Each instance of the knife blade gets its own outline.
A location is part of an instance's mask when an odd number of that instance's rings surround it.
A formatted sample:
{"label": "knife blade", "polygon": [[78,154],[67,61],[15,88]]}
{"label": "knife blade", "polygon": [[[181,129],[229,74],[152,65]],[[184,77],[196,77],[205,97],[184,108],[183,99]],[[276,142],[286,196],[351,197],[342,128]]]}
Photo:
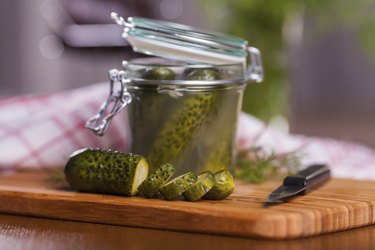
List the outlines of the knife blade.
{"label": "knife blade", "polygon": [[285,177],[281,186],[276,189],[270,194],[265,202],[265,206],[274,204],[278,204],[288,200],[298,195],[304,195],[312,190],[317,188],[326,182],[330,179],[331,173],[329,167],[325,164],[314,164],[299,172],[295,175]]}

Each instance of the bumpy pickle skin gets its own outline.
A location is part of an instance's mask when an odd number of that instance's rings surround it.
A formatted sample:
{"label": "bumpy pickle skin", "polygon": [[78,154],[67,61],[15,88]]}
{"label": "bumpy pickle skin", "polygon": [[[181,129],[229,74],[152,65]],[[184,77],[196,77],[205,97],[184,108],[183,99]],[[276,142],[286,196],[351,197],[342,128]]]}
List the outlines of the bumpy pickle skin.
{"label": "bumpy pickle skin", "polygon": [[[154,142],[147,157],[151,168],[154,168],[166,162],[177,162],[177,160],[182,154],[187,145],[192,142],[199,131],[202,127],[206,126],[208,122],[214,119],[215,111],[220,102],[219,96],[211,91],[211,92],[194,93],[191,97],[185,99],[178,108],[177,106],[174,112],[164,125]],[[199,80],[203,81],[208,80],[219,80],[220,76],[216,70],[212,69],[197,69],[186,73],[186,80]]]}
{"label": "bumpy pickle skin", "polygon": [[206,161],[204,164],[202,169],[205,171],[209,170],[213,172],[217,172],[221,170],[230,168],[233,162],[232,143],[232,136],[229,138],[225,139],[212,148],[212,150],[208,156]]}
{"label": "bumpy pickle skin", "polygon": [[[151,145],[146,144],[145,142],[153,141],[156,135],[154,133],[154,129],[161,129],[161,124],[158,124],[160,113],[167,104],[168,106],[168,96],[164,94],[160,94],[158,90],[158,85],[154,84],[147,84],[138,89],[134,90],[130,89],[129,92],[133,93],[133,102],[126,108],[131,119],[130,126],[131,134],[133,139],[131,145],[131,151],[142,155],[146,155],[150,149]],[[176,73],[168,67],[160,66],[154,66],[139,71],[135,73],[135,77],[137,78],[154,81],[157,83],[159,81],[171,81],[176,79]],[[150,124],[152,124],[153,129],[150,128]]]}
{"label": "bumpy pickle skin", "polygon": [[132,154],[127,154],[115,151],[100,149],[93,149],[87,148],[74,153],[66,163],[64,171],[66,179],[72,188],[85,192],[102,193],[122,195],[127,196],[131,196],[136,194],[136,185],[145,179],[148,174],[148,165],[144,157]]}
{"label": "bumpy pickle skin", "polygon": [[143,79],[150,80],[175,80],[176,76],[175,72],[169,68],[168,67],[160,66],[158,67],[154,67],[147,69],[144,71],[143,71],[141,75]]}
{"label": "bumpy pickle skin", "polygon": [[161,186],[159,190],[161,194],[165,197],[166,200],[171,200],[176,198],[179,196],[196,182],[197,178],[196,174],[192,172],[188,172],[184,174],[177,177]]}
{"label": "bumpy pickle skin", "polygon": [[160,187],[166,182],[168,181],[175,171],[174,167],[170,164],[164,164],[153,173],[145,180],[144,180],[138,188],[139,192],[149,198],[155,197],[158,192]]}
{"label": "bumpy pickle skin", "polygon": [[237,127],[238,115],[241,109],[242,99],[242,93],[244,86],[226,91],[225,95],[222,99],[219,114],[216,118],[214,123],[209,126],[209,131],[201,131],[207,135],[202,143],[206,143],[207,147],[210,149],[205,156],[205,161],[202,165],[202,171],[210,170],[215,173],[224,169],[230,169],[234,164],[235,135]]}
{"label": "bumpy pickle skin", "polygon": [[233,177],[228,170],[222,170],[218,172],[217,171],[214,175],[215,179],[215,184],[203,197],[203,199],[214,200],[222,200],[226,198],[233,193],[235,186]]}
{"label": "bumpy pickle skin", "polygon": [[222,79],[222,78],[219,71],[215,69],[211,68],[203,68],[201,69],[195,69],[185,72],[186,78],[188,80],[209,81],[213,81]]}
{"label": "bumpy pickle skin", "polygon": [[211,171],[208,171],[201,173],[198,177],[197,181],[189,188],[184,192],[182,194],[187,201],[198,201],[204,195],[208,192],[209,192],[211,188],[215,185],[215,178]]}
{"label": "bumpy pickle skin", "polygon": [[213,109],[215,98],[212,94],[201,94],[190,98],[189,98],[173,117],[169,121],[164,127],[154,143],[147,158],[152,168],[166,162],[172,162],[179,156],[186,146],[194,137],[197,131],[207,120]]}
{"label": "bumpy pickle skin", "polygon": [[[210,126],[211,131],[210,135],[215,135],[215,139],[206,138],[206,143],[209,144],[210,151],[207,153],[205,162],[202,165],[202,170],[204,171],[209,170],[215,173],[221,170],[225,169],[229,169],[233,166],[234,162],[234,152],[235,134],[237,126],[237,113],[233,112],[233,110],[236,111],[233,103],[228,103],[228,99],[223,103],[226,107],[221,108],[220,112],[222,112],[226,115],[219,116],[216,122]],[[233,114],[228,114],[231,110]]]}

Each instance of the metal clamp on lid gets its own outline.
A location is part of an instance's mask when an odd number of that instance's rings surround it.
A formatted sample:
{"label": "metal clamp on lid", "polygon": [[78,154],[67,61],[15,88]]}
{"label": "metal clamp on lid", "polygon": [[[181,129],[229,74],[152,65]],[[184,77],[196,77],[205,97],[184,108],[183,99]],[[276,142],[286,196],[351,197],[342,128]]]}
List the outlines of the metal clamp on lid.
{"label": "metal clamp on lid", "polygon": [[[105,102],[103,102],[98,111],[97,114],[92,117],[86,122],[85,127],[90,129],[94,131],[98,135],[102,136],[108,128],[110,122],[114,116],[118,114],[121,110],[129,104],[132,100],[131,94],[127,90],[127,84],[130,81],[126,78],[126,74],[124,71],[120,71],[116,69],[109,70],[110,88],[110,92],[109,96]],[[120,85],[118,90],[115,89],[116,85]]]}
{"label": "metal clamp on lid", "polygon": [[249,80],[254,81],[258,83],[262,82],[264,78],[264,74],[261,57],[261,53],[257,48],[253,47],[247,47],[247,49],[250,59],[250,63],[248,67],[247,74],[247,79],[245,80]]}

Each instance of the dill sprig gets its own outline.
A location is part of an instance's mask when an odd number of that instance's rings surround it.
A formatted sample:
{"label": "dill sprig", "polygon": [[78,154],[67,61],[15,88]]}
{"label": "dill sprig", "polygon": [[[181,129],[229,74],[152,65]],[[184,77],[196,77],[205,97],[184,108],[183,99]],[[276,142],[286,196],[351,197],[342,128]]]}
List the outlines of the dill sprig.
{"label": "dill sprig", "polygon": [[44,181],[56,184],[62,185],[67,183],[65,177],[63,168],[58,168],[54,169],[49,169],[46,177],[44,180]]}
{"label": "dill sprig", "polygon": [[294,174],[298,172],[301,168],[301,157],[300,150],[294,150],[289,152],[283,153],[277,153],[274,151],[269,151],[262,147],[258,146],[253,146],[247,149],[239,151],[237,157],[236,169],[235,173],[237,178],[242,179],[249,182],[255,183],[259,183],[271,178],[273,178],[281,174]]}
{"label": "dill sprig", "polygon": [[258,141],[267,130],[269,124],[264,124],[263,128],[254,138],[252,144],[249,148],[237,151],[237,157],[235,173],[236,177],[252,183],[260,183],[268,179],[287,174],[295,174],[302,169],[302,151],[303,145],[296,149],[288,152],[281,153],[277,153],[273,150],[268,150],[264,147],[259,146]]}

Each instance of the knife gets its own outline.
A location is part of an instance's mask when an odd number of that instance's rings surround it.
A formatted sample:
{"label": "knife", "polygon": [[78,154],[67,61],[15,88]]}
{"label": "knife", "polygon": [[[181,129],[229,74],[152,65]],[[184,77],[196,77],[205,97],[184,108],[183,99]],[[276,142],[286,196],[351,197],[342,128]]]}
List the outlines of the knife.
{"label": "knife", "polygon": [[304,195],[310,191],[320,186],[329,180],[331,175],[330,170],[326,164],[314,164],[299,172],[295,175],[291,176],[287,176],[283,181],[283,185],[274,190],[268,197],[268,198],[265,202],[265,206],[274,204],[278,204],[288,200],[298,195]]}

